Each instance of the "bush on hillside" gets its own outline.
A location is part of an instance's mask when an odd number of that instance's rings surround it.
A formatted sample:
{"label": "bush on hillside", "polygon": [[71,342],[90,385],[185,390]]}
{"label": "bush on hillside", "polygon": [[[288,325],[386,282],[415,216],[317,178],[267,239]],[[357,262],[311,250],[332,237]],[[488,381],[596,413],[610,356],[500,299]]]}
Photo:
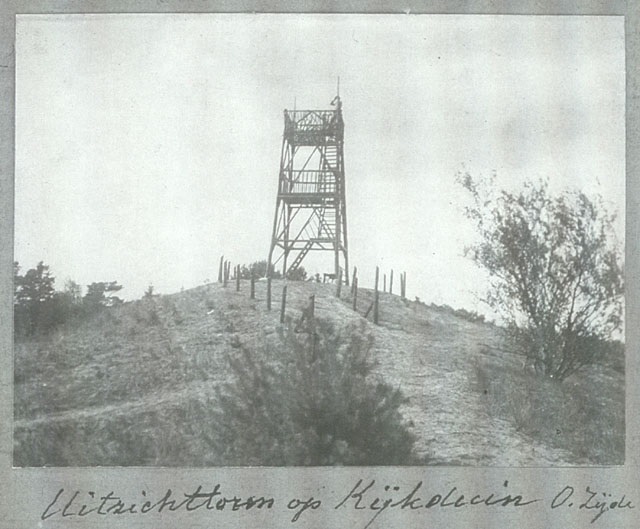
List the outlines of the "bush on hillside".
{"label": "bush on hillside", "polygon": [[415,437],[409,430],[399,410],[405,399],[399,390],[374,379],[371,375],[373,365],[369,357],[371,341],[362,328],[350,327],[339,333],[330,322],[315,320],[316,335],[297,333],[290,329],[281,330],[282,350],[277,354],[267,346],[255,351],[241,344],[235,356],[229,358],[233,380],[224,385],[218,396],[218,410],[215,414],[215,450],[224,464],[232,465],[306,466],[337,465],[405,465],[420,462],[414,451]]}
{"label": "bush on hillside", "polygon": [[301,266],[297,268],[288,272],[287,275],[287,279],[294,281],[305,281],[307,278],[307,273],[304,267]]}
{"label": "bush on hillside", "polygon": [[512,330],[518,345],[531,360],[539,374],[561,381],[584,366],[592,363],[599,357],[595,345],[613,338],[622,328],[624,280],[623,275],[622,253],[616,241],[614,226],[615,215],[608,214],[601,198],[591,198],[579,191],[552,195],[546,182],[536,184],[528,183],[518,192],[496,191],[492,181],[474,180],[469,174],[459,175],[460,184],[472,195],[473,205],[467,209],[467,216],[474,222],[480,241],[467,249],[468,255],[489,274],[488,304],[502,316]]}
{"label": "bush on hillside", "polygon": [[[249,265],[241,265],[240,270],[240,279],[250,279],[253,272],[253,277],[257,279],[267,277],[267,268],[268,268],[266,260],[263,260],[254,262]],[[270,266],[272,279],[280,279],[282,276],[280,272],[274,269],[273,265]]]}
{"label": "bush on hillside", "polygon": [[111,281],[109,282],[94,282],[87,286],[87,291],[83,299],[84,306],[89,312],[93,312],[103,307],[108,307],[117,305],[122,303],[123,300],[113,294],[119,291],[124,287],[116,282],[118,281]]}

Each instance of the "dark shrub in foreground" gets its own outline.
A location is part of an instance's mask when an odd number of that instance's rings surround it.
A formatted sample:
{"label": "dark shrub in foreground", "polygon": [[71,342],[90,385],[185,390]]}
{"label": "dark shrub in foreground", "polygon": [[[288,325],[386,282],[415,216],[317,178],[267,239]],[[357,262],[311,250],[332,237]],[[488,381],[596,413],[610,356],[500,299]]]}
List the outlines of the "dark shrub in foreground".
{"label": "dark shrub in foreground", "polygon": [[400,391],[371,377],[373,365],[369,358],[371,341],[362,327],[350,327],[339,332],[329,323],[317,319],[314,333],[294,333],[290,328],[281,332],[284,352],[271,350],[266,345],[255,352],[242,345],[230,360],[234,380],[224,385],[219,394],[219,411],[216,415],[215,452],[225,465],[267,465],[272,466],[295,465],[399,465],[420,463],[413,449],[415,438],[408,428],[399,410],[404,399]]}

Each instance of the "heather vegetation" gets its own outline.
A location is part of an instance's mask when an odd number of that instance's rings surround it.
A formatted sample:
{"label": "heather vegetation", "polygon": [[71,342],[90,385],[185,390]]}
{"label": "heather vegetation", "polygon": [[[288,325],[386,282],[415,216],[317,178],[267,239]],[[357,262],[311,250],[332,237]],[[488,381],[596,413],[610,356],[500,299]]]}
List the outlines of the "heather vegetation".
{"label": "heather vegetation", "polygon": [[87,317],[64,322],[46,334],[39,334],[16,344],[15,395],[15,465],[120,465],[213,466],[222,465],[365,465],[412,464],[425,461],[414,450],[416,438],[399,409],[407,402],[399,388],[389,386],[374,370],[372,333],[365,323],[342,325],[336,320],[316,319],[313,332],[295,332],[295,317],[289,316],[284,325],[272,326],[271,313],[256,309],[256,303],[221,285],[211,285],[172,296],[147,295],[128,304],[113,303]]}
{"label": "heather vegetation", "polygon": [[[258,262],[237,269],[241,278],[232,286],[215,282],[169,295],[158,295],[150,284],[141,299],[125,303],[116,296],[122,287],[115,281],[94,282],[85,289],[69,280],[59,292],[47,265],[40,263],[23,275],[15,263],[14,458],[15,466],[229,466],[417,465],[432,464],[521,466],[525,465],[614,464],[625,462],[624,344],[604,332],[587,332],[586,327],[563,347],[579,345],[579,358],[567,365],[581,368],[561,373],[562,360],[552,354],[545,369],[536,364],[535,350],[524,348],[519,333],[530,331],[521,315],[508,326],[486,322],[483,314],[411,300],[381,291],[378,326],[364,316],[376,296],[371,289],[359,288],[356,311],[348,288],[337,297],[335,286],[317,281],[289,281],[285,317],[266,307],[268,283],[250,281],[267,273],[266,261]],[[285,280],[273,277],[273,305],[279,308]],[[313,294],[316,315],[300,324]],[[567,340],[566,329],[557,336]]]}

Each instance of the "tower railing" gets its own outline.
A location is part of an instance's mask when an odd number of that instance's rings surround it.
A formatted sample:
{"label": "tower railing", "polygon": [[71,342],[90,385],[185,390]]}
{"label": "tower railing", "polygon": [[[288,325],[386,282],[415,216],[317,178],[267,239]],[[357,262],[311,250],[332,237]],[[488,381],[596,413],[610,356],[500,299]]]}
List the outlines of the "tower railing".
{"label": "tower railing", "polygon": [[325,135],[331,137],[342,137],[344,125],[342,119],[340,110],[297,110],[293,111],[285,110],[284,114],[285,120],[285,126],[284,133],[285,137],[294,140],[311,141],[316,139],[318,135]]}
{"label": "tower railing", "polygon": [[287,178],[287,174],[285,170],[280,180],[280,193],[285,194],[326,194],[330,195],[336,193],[336,178],[334,172],[329,170],[299,170],[293,172],[292,178]]}

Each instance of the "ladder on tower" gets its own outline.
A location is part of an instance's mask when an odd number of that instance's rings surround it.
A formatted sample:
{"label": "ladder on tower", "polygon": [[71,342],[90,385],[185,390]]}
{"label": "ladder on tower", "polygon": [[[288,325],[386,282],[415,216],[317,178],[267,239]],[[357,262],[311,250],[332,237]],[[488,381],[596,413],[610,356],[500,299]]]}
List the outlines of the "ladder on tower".
{"label": "ladder on tower", "polygon": [[333,238],[335,234],[336,224],[336,214],[335,207],[327,207],[322,210],[319,227],[318,233],[318,237],[321,238],[326,237]]}
{"label": "ladder on tower", "polygon": [[[324,200],[324,207],[321,211],[320,216],[320,223],[318,231],[318,237],[325,237],[334,238],[336,231],[336,202],[335,198],[329,198]],[[338,177],[338,149],[336,144],[329,144],[324,147],[322,162],[322,171],[332,174],[330,178],[332,183],[334,192],[338,191],[336,188]]]}
{"label": "ladder on tower", "polygon": [[297,270],[306,255],[307,255],[314,243],[310,239],[305,245],[301,251],[298,254],[293,262],[290,266],[288,270],[289,273]]}
{"label": "ladder on tower", "polygon": [[326,171],[330,171],[336,174],[338,169],[338,157],[337,146],[329,144],[325,147],[323,159],[323,169]]}

